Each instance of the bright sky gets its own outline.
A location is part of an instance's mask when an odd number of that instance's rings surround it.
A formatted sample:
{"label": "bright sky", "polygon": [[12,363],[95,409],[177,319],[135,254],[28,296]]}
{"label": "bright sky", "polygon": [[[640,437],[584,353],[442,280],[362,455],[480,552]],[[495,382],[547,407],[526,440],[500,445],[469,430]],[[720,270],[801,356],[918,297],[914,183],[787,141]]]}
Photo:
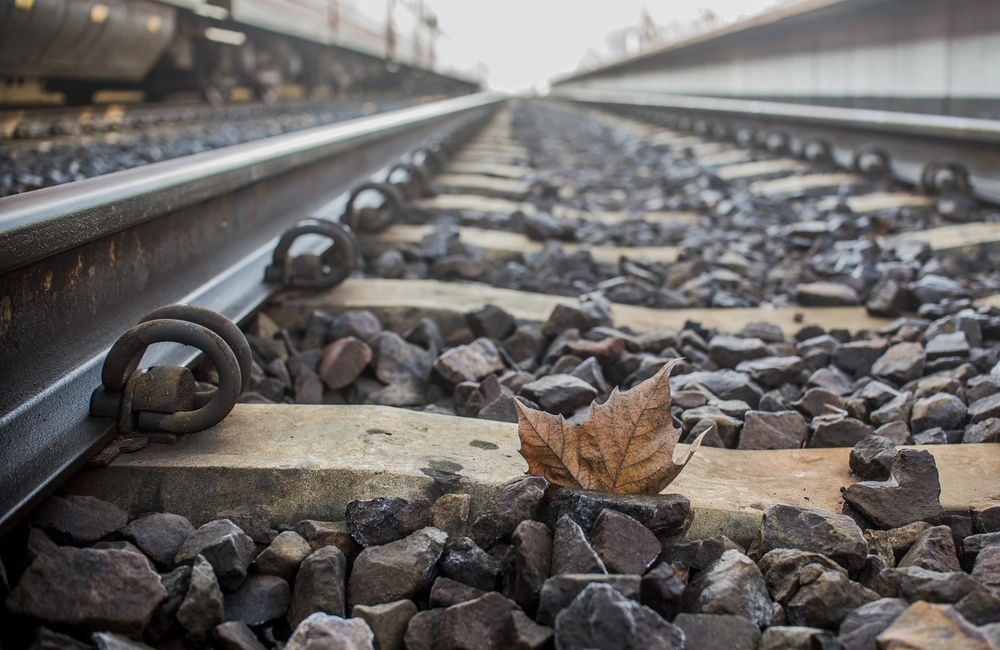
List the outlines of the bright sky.
{"label": "bright sky", "polygon": [[488,67],[488,83],[492,88],[512,92],[541,87],[551,78],[575,70],[589,48],[604,45],[608,33],[619,28],[638,25],[643,7],[647,8],[655,23],[661,25],[675,21],[689,23],[697,19],[702,9],[709,9],[728,23],[742,16],[754,15],[775,5],[774,0],[582,0],[424,0],[437,15],[443,34],[438,41],[438,60],[441,67],[468,71],[474,69],[480,61]]}

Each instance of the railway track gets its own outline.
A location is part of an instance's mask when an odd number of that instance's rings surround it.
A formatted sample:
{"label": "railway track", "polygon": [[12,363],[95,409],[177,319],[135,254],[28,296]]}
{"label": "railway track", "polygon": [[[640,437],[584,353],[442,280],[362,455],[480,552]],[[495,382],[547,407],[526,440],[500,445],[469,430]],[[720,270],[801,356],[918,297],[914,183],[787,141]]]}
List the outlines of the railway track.
{"label": "railway track", "polygon": [[[992,410],[964,411],[992,395],[1000,326],[996,207],[973,200],[962,189],[990,198],[976,177],[953,166],[931,178],[943,194],[933,195],[889,175],[838,171],[836,156],[803,156],[795,142],[745,147],[695,123],[655,118],[665,126],[590,108],[591,98],[576,104],[527,103],[482,93],[363,118],[2,199],[0,366],[10,388],[2,397],[2,530],[8,532],[50,493],[96,495],[135,515],[153,510],[180,513],[198,525],[241,503],[268,503],[275,521],[340,521],[349,501],[392,495],[412,499],[466,492],[473,516],[487,505],[499,485],[523,472],[510,400],[515,392],[578,423],[591,399],[617,384],[623,390],[652,375],[671,354],[688,358],[671,385],[691,401],[674,414],[687,439],[714,424],[717,447],[703,447],[672,488],[686,495],[695,514],[687,536],[701,540],[723,535],[746,550],[760,529],[764,512],[779,503],[841,512],[842,487],[858,481],[848,468],[849,438],[801,416],[832,417],[931,451],[941,478],[941,504],[950,516],[964,516],[972,500],[1000,493],[998,444],[939,444],[998,438],[1000,431],[983,430]],[[173,302],[208,308],[245,327],[255,363],[242,400],[224,420],[205,432],[176,437],[122,431],[117,417],[90,417],[87,407],[112,343],[154,309]],[[334,250],[357,248],[355,276],[323,291],[262,282],[279,236],[304,217],[352,224],[354,239],[335,240]],[[323,277],[345,270],[351,255],[327,256],[328,240],[306,240],[291,250],[301,258],[272,279]],[[791,443],[741,444],[740,432],[760,413],[795,412],[804,428]],[[319,365],[345,333],[357,338],[373,362]],[[153,347],[143,366],[193,365],[197,352]],[[937,409],[940,394],[961,416],[892,416],[886,407]],[[558,399],[524,386],[551,376],[570,377]],[[221,374],[198,362],[193,378],[223,388]],[[900,349],[902,370],[872,368],[882,356]],[[606,156],[605,183],[586,174],[587,165]],[[100,451],[104,467],[79,470]],[[593,362],[616,344],[619,357]],[[537,329],[566,346],[554,351]],[[486,360],[472,349],[485,338]],[[907,356],[924,355],[917,371]],[[456,350],[455,367],[441,359]]]}

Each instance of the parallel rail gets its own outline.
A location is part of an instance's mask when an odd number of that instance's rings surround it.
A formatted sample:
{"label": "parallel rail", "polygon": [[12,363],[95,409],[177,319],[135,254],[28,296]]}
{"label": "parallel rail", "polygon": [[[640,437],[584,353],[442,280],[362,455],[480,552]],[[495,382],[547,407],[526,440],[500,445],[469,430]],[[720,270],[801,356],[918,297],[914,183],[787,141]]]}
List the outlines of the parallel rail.
{"label": "parallel rail", "polygon": [[[84,407],[99,380],[104,355],[116,338],[152,309],[166,303],[184,302],[212,309],[239,321],[270,295],[270,288],[260,282],[278,236],[295,221],[310,216],[337,216],[351,187],[428,141],[487,117],[504,98],[496,93],[484,93],[299,132],[0,199],[0,375],[5,378],[0,397],[0,534],[108,442],[115,433],[110,421],[89,417]],[[155,365],[183,365],[195,357],[191,352],[158,350],[154,345],[145,359]]]}

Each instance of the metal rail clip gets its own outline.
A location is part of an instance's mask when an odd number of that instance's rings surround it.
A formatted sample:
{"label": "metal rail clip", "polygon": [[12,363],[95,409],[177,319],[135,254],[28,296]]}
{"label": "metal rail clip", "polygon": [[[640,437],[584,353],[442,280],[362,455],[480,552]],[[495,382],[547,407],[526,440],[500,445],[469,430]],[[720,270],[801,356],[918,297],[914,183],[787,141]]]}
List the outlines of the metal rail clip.
{"label": "metal rail clip", "polygon": [[[363,233],[376,233],[384,230],[394,223],[402,221],[405,216],[406,209],[403,197],[396,187],[387,183],[366,182],[356,187],[352,192],[348,200],[341,222],[347,224],[354,232]],[[377,208],[369,207],[355,208],[355,203],[358,197],[365,191],[375,191],[383,196],[385,202]]]}
{"label": "metal rail clip", "polygon": [[[340,224],[320,219],[308,219],[299,222],[282,235],[274,251],[272,262],[265,270],[264,282],[279,284],[284,288],[306,288],[321,289],[332,288],[345,280],[356,267],[359,254],[358,247],[352,232]],[[290,258],[290,249],[294,241],[299,237],[307,234],[316,234],[330,238],[334,243],[321,254],[305,254]]]}
{"label": "metal rail clip", "polygon": [[[142,319],[139,324],[122,335],[109,351],[102,369],[102,385],[95,389],[91,397],[90,412],[92,416],[117,418],[119,436],[127,438],[138,432],[157,432],[175,434],[194,433],[218,424],[230,413],[250,380],[252,365],[251,351],[245,336],[233,322],[214,311],[189,305],[169,305],[155,310]],[[219,375],[219,387],[196,393],[194,377],[188,368],[175,366],[156,366],[145,369],[137,367],[149,345],[161,342],[175,342],[198,348],[212,361]]]}

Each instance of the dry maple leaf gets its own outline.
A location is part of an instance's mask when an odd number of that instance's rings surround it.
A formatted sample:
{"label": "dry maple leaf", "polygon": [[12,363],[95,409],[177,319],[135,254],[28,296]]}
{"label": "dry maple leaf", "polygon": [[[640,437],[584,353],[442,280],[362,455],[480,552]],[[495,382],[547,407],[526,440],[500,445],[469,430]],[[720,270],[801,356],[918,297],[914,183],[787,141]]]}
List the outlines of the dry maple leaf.
{"label": "dry maple leaf", "polygon": [[520,453],[528,462],[528,473],[543,476],[555,485],[621,493],[659,493],[677,476],[700,445],[706,431],[695,440],[684,457],[674,463],[673,453],[682,431],[673,426],[669,374],[677,360],[672,360],[652,377],[622,394],[616,386],[605,404],[591,404],[587,417],[581,425],[571,425],[564,417],[532,409],[515,400],[519,421]]}

